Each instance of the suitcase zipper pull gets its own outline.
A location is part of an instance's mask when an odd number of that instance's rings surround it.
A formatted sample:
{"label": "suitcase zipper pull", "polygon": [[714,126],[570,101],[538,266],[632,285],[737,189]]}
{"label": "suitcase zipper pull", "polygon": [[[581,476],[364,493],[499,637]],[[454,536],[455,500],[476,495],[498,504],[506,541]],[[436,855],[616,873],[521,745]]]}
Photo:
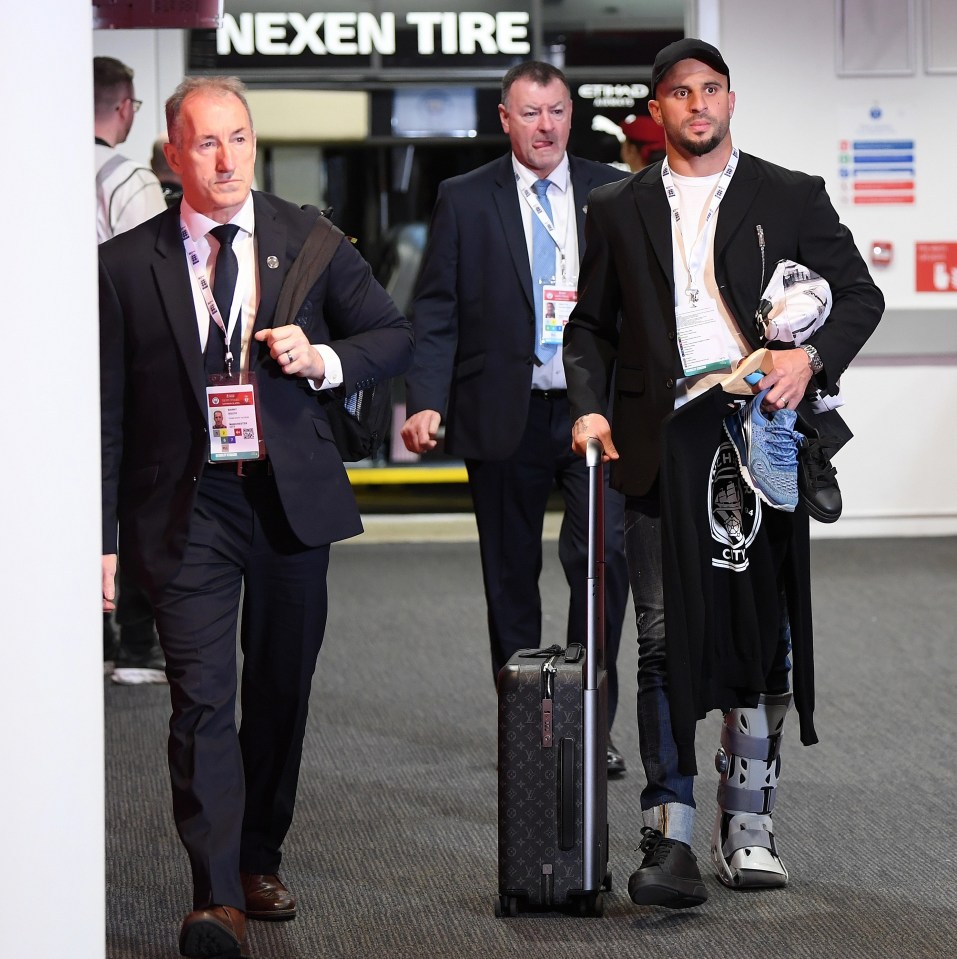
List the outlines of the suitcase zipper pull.
{"label": "suitcase zipper pull", "polygon": [[543,685],[541,709],[542,743],[542,748],[550,748],[553,744],[553,688],[554,676],[557,671],[556,661],[560,657],[556,655],[545,662],[542,667]]}

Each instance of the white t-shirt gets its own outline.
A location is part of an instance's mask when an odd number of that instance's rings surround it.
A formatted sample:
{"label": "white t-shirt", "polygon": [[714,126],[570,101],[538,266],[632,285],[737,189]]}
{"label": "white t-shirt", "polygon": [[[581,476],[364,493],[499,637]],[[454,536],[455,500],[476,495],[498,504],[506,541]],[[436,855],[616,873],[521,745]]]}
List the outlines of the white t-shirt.
{"label": "white t-shirt", "polygon": [[[722,352],[733,362],[749,354],[751,348],[721,297],[714,275],[713,245],[717,222],[720,215],[720,206],[708,224],[703,275],[702,301],[713,301],[723,322],[721,326]],[[682,237],[685,251],[689,255],[701,228],[702,222],[721,173],[705,177],[689,177],[676,174],[672,171],[683,228]],[[676,408],[691,398],[709,389],[728,376],[731,370],[730,365],[726,370],[701,374],[679,379],[676,385]],[[687,271],[677,239],[677,226],[673,224],[673,257],[676,297],[680,300],[687,285]]]}
{"label": "white t-shirt", "polygon": [[[108,163],[113,163],[106,176],[97,186],[96,209],[97,242],[100,243],[139,224],[164,211],[167,207],[159,181],[150,169],[122,156],[113,148],[97,142],[95,146],[95,161],[98,174]],[[114,158],[120,158],[122,162],[114,162]]]}

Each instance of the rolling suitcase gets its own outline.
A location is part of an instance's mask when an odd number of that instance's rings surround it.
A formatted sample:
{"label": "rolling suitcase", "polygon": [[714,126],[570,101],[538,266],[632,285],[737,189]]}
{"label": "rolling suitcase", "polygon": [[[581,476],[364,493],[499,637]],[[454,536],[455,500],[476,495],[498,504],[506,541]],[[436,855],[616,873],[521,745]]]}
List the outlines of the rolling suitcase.
{"label": "rolling suitcase", "polygon": [[520,650],[511,657],[498,676],[498,861],[499,871],[497,915],[513,916],[524,910],[570,909],[584,915],[602,915],[603,893],[612,887],[608,863],[607,791],[607,677],[604,660],[604,533],[602,449],[596,439],[588,440],[589,493],[588,622],[586,645]]}

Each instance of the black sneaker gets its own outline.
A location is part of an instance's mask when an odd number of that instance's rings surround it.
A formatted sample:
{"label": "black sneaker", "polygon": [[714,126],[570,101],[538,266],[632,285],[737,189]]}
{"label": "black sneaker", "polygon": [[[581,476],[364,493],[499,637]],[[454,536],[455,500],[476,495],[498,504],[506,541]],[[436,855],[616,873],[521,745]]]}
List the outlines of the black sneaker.
{"label": "black sneaker", "polygon": [[695,857],[689,846],[682,842],[664,837],[660,831],[646,826],[641,829],[643,838],[639,848],[645,855],[641,865],[629,878],[628,889],[632,901],[640,905],[656,905],[674,909],[686,908],[704,903],[708,897]]}
{"label": "black sneaker", "polygon": [[610,778],[623,776],[626,771],[626,763],[623,755],[609,737],[607,744],[607,774]]}
{"label": "black sneaker", "polygon": [[817,430],[805,428],[799,421],[797,428],[804,433],[807,441],[798,448],[798,486],[800,501],[811,517],[823,523],[833,523],[840,518],[842,511],[842,498],[840,489],[836,480],[836,469],[831,463]]}

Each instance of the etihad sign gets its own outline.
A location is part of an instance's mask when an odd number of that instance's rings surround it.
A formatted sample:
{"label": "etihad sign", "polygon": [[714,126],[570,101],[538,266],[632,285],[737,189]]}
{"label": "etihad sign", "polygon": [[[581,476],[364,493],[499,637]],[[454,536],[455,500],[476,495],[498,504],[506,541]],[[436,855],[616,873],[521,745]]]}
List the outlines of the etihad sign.
{"label": "etihad sign", "polygon": [[630,84],[583,84],[578,87],[578,95],[583,99],[592,101],[595,107],[622,107],[631,108],[635,106],[638,101],[647,98],[651,90],[645,83],[632,83]]}
{"label": "etihad sign", "polygon": [[[222,27],[217,31],[217,55],[243,55],[294,56],[308,52],[327,56],[392,55],[396,54],[396,17],[395,13],[335,12],[306,14],[295,12],[247,12],[236,15],[224,14]],[[414,29],[419,55],[487,54],[525,55],[530,52],[527,12],[501,12],[493,14],[484,12],[408,12],[403,15],[404,24],[399,29]]]}

